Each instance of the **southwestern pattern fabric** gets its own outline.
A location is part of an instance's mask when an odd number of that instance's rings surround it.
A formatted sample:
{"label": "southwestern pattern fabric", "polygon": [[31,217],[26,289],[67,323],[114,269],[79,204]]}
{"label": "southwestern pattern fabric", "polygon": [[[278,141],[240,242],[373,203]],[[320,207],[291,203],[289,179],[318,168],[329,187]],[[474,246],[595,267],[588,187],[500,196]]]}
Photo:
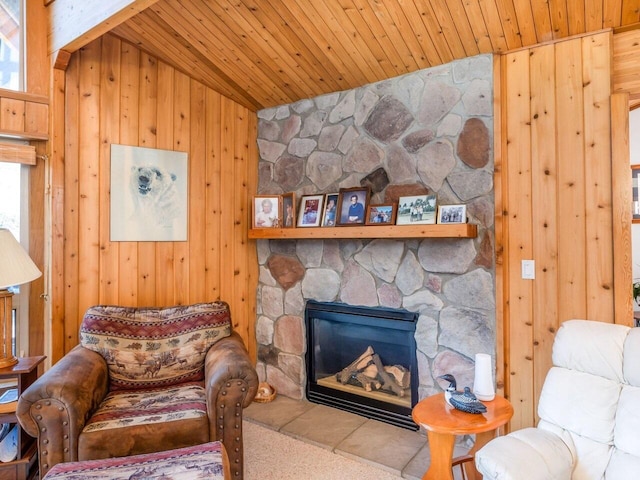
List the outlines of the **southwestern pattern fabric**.
{"label": "southwestern pattern fabric", "polygon": [[82,432],[87,432],[146,424],[167,422],[207,416],[205,389],[199,384],[188,384],[180,386],[150,391],[144,391],[138,390],[129,392],[119,391],[112,392],[107,395],[97,411],[93,414]]}
{"label": "southwestern pattern fabric", "polygon": [[224,480],[224,476],[222,460],[222,442],[210,442],[205,444],[150,454],[137,455],[128,457],[61,463],[54,465],[42,480],[88,480],[103,479],[108,480],[154,479],[177,480]]}
{"label": "southwestern pattern fabric", "polygon": [[95,306],[88,309],[83,319],[80,330],[80,342],[82,346],[101,354],[108,364],[111,390],[146,389],[161,386],[169,386],[191,381],[201,381],[204,377],[204,358],[209,347],[222,338],[229,336],[231,332],[231,323],[228,305],[223,301],[165,308],[141,308],[114,306]]}

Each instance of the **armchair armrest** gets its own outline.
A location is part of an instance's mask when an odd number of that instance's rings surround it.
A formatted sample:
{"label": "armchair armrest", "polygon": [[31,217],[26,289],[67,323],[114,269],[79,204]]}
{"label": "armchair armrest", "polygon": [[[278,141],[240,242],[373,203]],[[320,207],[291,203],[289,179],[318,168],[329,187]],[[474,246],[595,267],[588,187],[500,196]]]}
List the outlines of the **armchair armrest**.
{"label": "armchair armrest", "polygon": [[101,356],[80,346],[77,346],[66,355],[22,393],[19,399],[16,412],[17,420],[28,434],[37,438],[39,453],[40,472],[43,476],[52,466],[58,463],[77,460],[77,439],[92,411],[96,409],[108,391],[108,376],[106,363]]}
{"label": "armchair armrest", "polygon": [[205,360],[205,386],[206,390],[208,415],[210,420],[210,438],[222,441],[228,453],[233,478],[242,478],[243,468],[242,415],[242,409],[250,405],[254,398],[258,387],[258,378],[257,373],[240,337],[237,333],[233,332],[230,336],[222,339],[215,343],[208,351]]}
{"label": "armchair armrest", "polygon": [[571,450],[561,437],[552,432],[538,428],[526,428],[492,440],[477,452],[475,456],[476,467],[485,480],[521,480],[525,471],[528,480],[571,479],[574,464],[574,460]]}

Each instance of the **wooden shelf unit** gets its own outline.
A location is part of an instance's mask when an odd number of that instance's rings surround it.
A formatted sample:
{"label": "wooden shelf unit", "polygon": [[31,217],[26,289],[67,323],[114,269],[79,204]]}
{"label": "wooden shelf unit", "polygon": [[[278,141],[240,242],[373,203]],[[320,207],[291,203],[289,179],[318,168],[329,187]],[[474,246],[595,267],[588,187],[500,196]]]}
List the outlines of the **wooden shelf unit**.
{"label": "wooden shelf unit", "polygon": [[[7,463],[0,462],[0,480],[8,479],[23,480],[33,480],[39,477],[36,440],[29,436],[18,424],[18,451],[16,459]],[[18,357],[18,364],[0,369],[0,380],[15,380],[19,395],[38,378],[38,367],[44,360],[46,356]],[[17,424],[17,419],[14,411],[0,414],[0,423],[6,423]]]}
{"label": "wooden shelf unit", "polygon": [[249,229],[249,239],[319,239],[390,238],[475,238],[477,234],[477,225],[465,223],[466,224],[437,224],[366,226],[307,227],[285,228],[265,228]]}

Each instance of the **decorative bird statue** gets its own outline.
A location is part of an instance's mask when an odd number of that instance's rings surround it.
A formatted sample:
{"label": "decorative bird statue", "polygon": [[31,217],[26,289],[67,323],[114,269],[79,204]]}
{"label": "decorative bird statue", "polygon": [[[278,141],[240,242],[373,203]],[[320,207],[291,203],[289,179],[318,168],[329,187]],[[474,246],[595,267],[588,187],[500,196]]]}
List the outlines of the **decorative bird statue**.
{"label": "decorative bird statue", "polygon": [[456,389],[457,385],[455,377],[449,373],[438,377],[449,382],[449,386],[445,389],[445,399],[449,405],[461,411],[469,413],[478,414],[486,412],[487,410],[486,406],[476,398],[476,397],[471,391],[469,387],[465,387],[463,392]]}

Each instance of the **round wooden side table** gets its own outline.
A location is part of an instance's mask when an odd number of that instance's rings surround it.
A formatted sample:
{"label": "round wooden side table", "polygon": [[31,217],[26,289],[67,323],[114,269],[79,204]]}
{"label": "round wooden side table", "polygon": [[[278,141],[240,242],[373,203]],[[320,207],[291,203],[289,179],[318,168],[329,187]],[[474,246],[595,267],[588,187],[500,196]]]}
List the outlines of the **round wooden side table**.
{"label": "round wooden side table", "polygon": [[[470,414],[455,409],[446,403],[443,393],[424,398],[412,409],[412,417],[415,422],[427,430],[428,440],[431,456],[430,466],[422,480],[453,480],[452,465],[468,458],[472,460],[474,453],[497,435],[497,429],[507,423],[513,415],[513,408],[509,401],[498,395],[491,401],[482,401],[487,407],[487,412],[482,414]],[[468,456],[453,459],[453,452],[456,435],[465,435],[474,433],[476,437],[475,443]],[[474,462],[470,461],[466,467],[467,476],[471,479],[481,479],[481,475],[476,471]]]}

